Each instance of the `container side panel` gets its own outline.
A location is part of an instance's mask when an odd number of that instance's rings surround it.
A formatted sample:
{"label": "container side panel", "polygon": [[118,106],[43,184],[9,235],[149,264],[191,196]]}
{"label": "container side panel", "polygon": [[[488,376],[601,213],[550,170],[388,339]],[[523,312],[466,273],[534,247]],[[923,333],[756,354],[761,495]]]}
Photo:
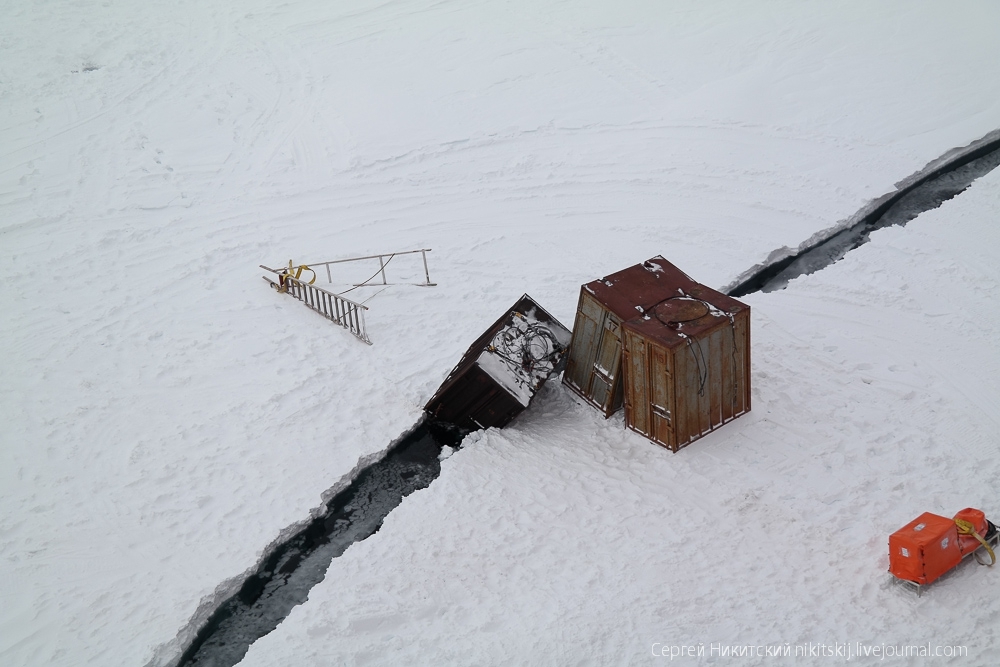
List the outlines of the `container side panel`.
{"label": "container side panel", "polygon": [[706,368],[702,347],[699,341],[694,341],[688,347],[688,354],[691,358],[689,366],[691,374],[690,380],[691,384],[690,404],[691,408],[690,412],[692,429],[690,435],[690,441],[697,439],[703,434],[706,419],[703,394],[705,385],[707,380],[705,376]]}
{"label": "container side panel", "polygon": [[743,381],[742,386],[744,398],[744,410],[748,412],[751,408],[751,343],[750,310],[749,308],[739,314],[737,321],[742,321],[745,333],[744,338],[744,356],[743,354],[744,366]]}
{"label": "container side panel", "polygon": [[668,379],[668,406],[671,414],[668,444],[673,451],[677,452],[679,448],[677,430],[678,408],[676,367],[673,362],[675,354],[673,350],[667,350],[667,361],[670,372]]}
{"label": "container side panel", "polygon": [[626,428],[633,428],[634,411],[629,401],[631,400],[631,383],[633,382],[634,374],[631,370],[632,358],[634,351],[634,342],[629,331],[623,331],[622,338],[623,343],[622,356],[621,377],[625,388],[624,415],[624,419]]}
{"label": "container side panel", "polygon": [[649,404],[646,390],[647,380],[646,346],[644,340],[639,336],[629,331],[625,331],[625,352],[626,366],[624,370],[626,418],[627,424],[635,430],[647,436],[652,436],[649,425]]}
{"label": "container side panel", "polygon": [[649,343],[649,354],[650,409],[653,428],[652,433],[653,439],[661,444],[673,448],[674,444],[673,432],[672,391],[673,379],[668,369],[669,352],[656,344]]}
{"label": "container side panel", "polygon": [[722,343],[723,335],[728,333],[729,327],[713,331],[707,342],[709,365],[708,386],[706,390],[708,400],[710,428],[714,428],[722,424],[722,415],[721,406],[725,391],[722,381],[722,367],[726,361],[723,356]]}
{"label": "container side panel", "polygon": [[750,370],[749,347],[749,314],[740,313],[735,319],[735,328],[737,349],[736,354],[740,371],[739,377],[737,377],[736,404],[736,415],[740,415],[749,409]]}
{"label": "container side panel", "polygon": [[523,409],[522,405],[494,382],[490,377],[477,368],[471,368],[457,378],[436,401],[427,408],[430,413],[442,420],[465,427],[480,428],[493,426],[500,427],[506,424]]}
{"label": "container side panel", "polygon": [[501,427],[496,423],[498,418],[498,410],[494,406],[498,401],[498,389],[494,386],[490,391],[482,393],[476,396],[467,409],[467,414],[461,422],[454,422],[467,426],[478,428]]}
{"label": "container side panel", "polygon": [[692,402],[695,407],[696,430],[692,432],[693,440],[710,430],[711,425],[709,421],[709,378],[711,361],[708,356],[706,342],[700,339],[690,339],[689,351],[693,357],[695,374],[692,397]]}
{"label": "container side panel", "polygon": [[470,417],[477,426],[487,428],[492,427],[501,428],[507,425],[519,414],[524,410],[524,406],[512,396],[498,388],[498,389],[482,399],[472,410]]}
{"label": "container side panel", "polygon": [[677,371],[675,375],[675,384],[677,391],[676,401],[677,405],[675,430],[679,448],[691,440],[697,431],[696,404],[697,394],[696,371],[690,350],[686,346],[675,349],[674,357]]}
{"label": "container side panel", "polygon": [[672,369],[673,387],[673,396],[672,423],[674,434],[675,446],[680,444],[684,439],[686,431],[686,417],[684,411],[685,392],[683,388],[685,368],[682,357],[682,349],[671,349],[667,351],[671,357],[669,363]]}
{"label": "container side panel", "polygon": [[475,397],[488,390],[486,386],[478,386],[474,379],[464,374],[459,376],[441,393],[430,401],[425,409],[434,416],[442,420],[454,423],[467,413],[470,406]]}
{"label": "container side panel", "polygon": [[732,325],[723,329],[720,341],[720,369],[722,394],[720,407],[722,424],[733,418],[735,412],[736,394],[738,390],[736,378],[740,371],[735,354],[735,329]]}

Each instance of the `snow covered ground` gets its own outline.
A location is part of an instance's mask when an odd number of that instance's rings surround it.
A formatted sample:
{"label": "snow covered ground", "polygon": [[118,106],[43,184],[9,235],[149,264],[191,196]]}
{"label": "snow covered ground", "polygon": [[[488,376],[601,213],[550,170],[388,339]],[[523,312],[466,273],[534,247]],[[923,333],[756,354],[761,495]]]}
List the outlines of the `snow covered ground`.
{"label": "snow covered ground", "polygon": [[[1000,127],[1000,66],[990,38],[1000,15],[995,3],[768,3],[430,2],[54,2],[5,6],[0,31],[0,309],[0,582],[0,663],[14,665],[161,664],[177,650],[169,641],[273,540],[417,419],[421,407],[473,339],[524,291],[569,325],[580,284],[661,252],[701,282],[724,287],[773,252],[833,226],[937,156]],[[395,511],[379,534],[349,550],[307,604],[247,656],[250,664],[365,662],[595,664],[646,660],[651,642],[891,641],[909,637],[971,646],[973,665],[997,647],[994,573],[966,567],[919,601],[882,587],[885,536],[923,510],[950,513],[970,504],[1000,514],[991,495],[997,400],[995,334],[997,176],[902,230],[887,230],[844,262],[778,293],[747,298],[754,307],[754,413],[674,456],[580,407],[556,382],[509,430],[484,434],[446,462],[441,478]],[[435,288],[399,287],[368,296],[370,348],[264,285],[256,265],[321,260],[428,246]]]}
{"label": "snow covered ground", "polygon": [[607,422],[558,384],[545,387],[539,403],[505,430],[475,434],[443,464],[441,478],[390,514],[380,532],[334,561],[325,579],[276,631],[254,644],[242,665],[409,664],[535,664],[596,665],[657,663],[664,646],[704,646],[705,658],[680,664],[711,663],[712,645],[791,647],[792,658],[715,659],[717,664],[824,664],[844,658],[795,658],[794,648],[810,644],[966,646],[962,659],[860,659],[861,664],[996,664],[1000,587],[997,573],[968,561],[920,597],[889,583],[886,537],[924,510],[950,516],[969,504],[997,513],[996,480],[1000,357],[995,350],[997,315],[1000,173],[994,172],[952,201],[901,228],[876,231],[871,242],[824,271],[794,281],[786,291],[747,297],[754,310],[754,408],[751,414],[673,456],[624,429],[620,415]]}

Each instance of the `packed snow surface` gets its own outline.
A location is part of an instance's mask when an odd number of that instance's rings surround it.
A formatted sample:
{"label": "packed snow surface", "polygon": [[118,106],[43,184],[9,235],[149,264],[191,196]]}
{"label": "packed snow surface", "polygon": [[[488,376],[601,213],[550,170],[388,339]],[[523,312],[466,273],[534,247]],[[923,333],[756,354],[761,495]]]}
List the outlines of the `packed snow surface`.
{"label": "packed snow surface", "polygon": [[[704,659],[681,659],[680,664],[711,663],[713,644],[716,664],[996,664],[1000,583],[997,573],[969,559],[919,597],[891,582],[886,545],[888,535],[926,510],[949,517],[970,504],[998,516],[996,443],[1000,361],[994,349],[1000,318],[994,305],[1000,284],[996,247],[1000,242],[1000,172],[995,171],[943,207],[920,216],[906,227],[877,231],[869,243],[826,270],[794,281],[785,291],[747,296],[753,310],[753,412],[674,455],[625,430],[620,414],[608,421],[556,383],[545,385],[529,411],[504,430],[475,433],[443,465],[441,477],[389,515],[381,531],[334,562],[323,581],[275,632],[255,643],[241,665],[550,664],[569,665],[658,664],[664,646],[704,648]],[[957,659],[795,656],[795,649],[810,645],[966,647],[967,654]],[[792,657],[721,657],[722,651],[745,646],[783,649],[787,644]]]}
{"label": "packed snow surface", "polygon": [[[1000,127],[1000,59],[995,57],[996,3],[604,2],[265,1],[6,2],[0,27],[0,309],[0,582],[0,665],[167,665],[210,608],[275,540],[415,422],[424,403],[470,344],[518,295],[527,292],[562,322],[572,323],[579,285],[658,254],[714,288],[830,229],[931,160]],[[947,515],[972,504],[997,517],[996,480],[998,177],[994,176],[903,230],[886,230],[841,263],[777,293],[753,296],[754,410],[675,456],[597,416],[552,381],[510,429],[480,433],[444,462],[441,479],[405,500],[375,536],[350,548],[308,602],[249,652],[247,664],[600,664],[647,661],[651,642],[925,641],[970,645],[968,663],[986,665],[998,646],[996,572],[967,565],[918,600],[885,585],[885,536],[926,509]],[[362,288],[372,348],[267,286],[257,266],[328,260],[427,247],[434,287]],[[392,260],[388,273],[423,278],[418,254]],[[334,273],[338,291],[378,270]]]}

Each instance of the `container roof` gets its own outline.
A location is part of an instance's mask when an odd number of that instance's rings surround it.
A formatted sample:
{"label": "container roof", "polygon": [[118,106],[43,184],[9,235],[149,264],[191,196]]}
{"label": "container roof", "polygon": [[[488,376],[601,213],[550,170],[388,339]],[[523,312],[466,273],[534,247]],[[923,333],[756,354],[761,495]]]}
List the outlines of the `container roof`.
{"label": "container roof", "polygon": [[749,309],[747,305],[697,282],[660,255],[587,284],[582,287],[636,332],[670,347],[684,343],[686,338],[699,336],[724,323],[728,324],[730,316]]}

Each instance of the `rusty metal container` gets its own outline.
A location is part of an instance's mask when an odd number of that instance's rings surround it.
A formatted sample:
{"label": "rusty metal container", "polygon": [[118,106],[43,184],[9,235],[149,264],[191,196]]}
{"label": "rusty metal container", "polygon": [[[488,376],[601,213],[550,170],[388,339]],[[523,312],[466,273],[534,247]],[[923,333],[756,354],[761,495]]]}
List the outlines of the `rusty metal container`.
{"label": "rusty metal container", "polygon": [[660,256],[583,286],[564,378],[565,384],[608,416],[625,404],[625,426],[674,451],[750,410],[750,307],[699,283]]}
{"label": "rusty metal container", "polygon": [[464,428],[475,429],[505,426],[526,408],[536,393],[552,373],[562,370],[571,337],[571,332],[526,294],[473,343],[425,407],[425,411],[437,418]]}

